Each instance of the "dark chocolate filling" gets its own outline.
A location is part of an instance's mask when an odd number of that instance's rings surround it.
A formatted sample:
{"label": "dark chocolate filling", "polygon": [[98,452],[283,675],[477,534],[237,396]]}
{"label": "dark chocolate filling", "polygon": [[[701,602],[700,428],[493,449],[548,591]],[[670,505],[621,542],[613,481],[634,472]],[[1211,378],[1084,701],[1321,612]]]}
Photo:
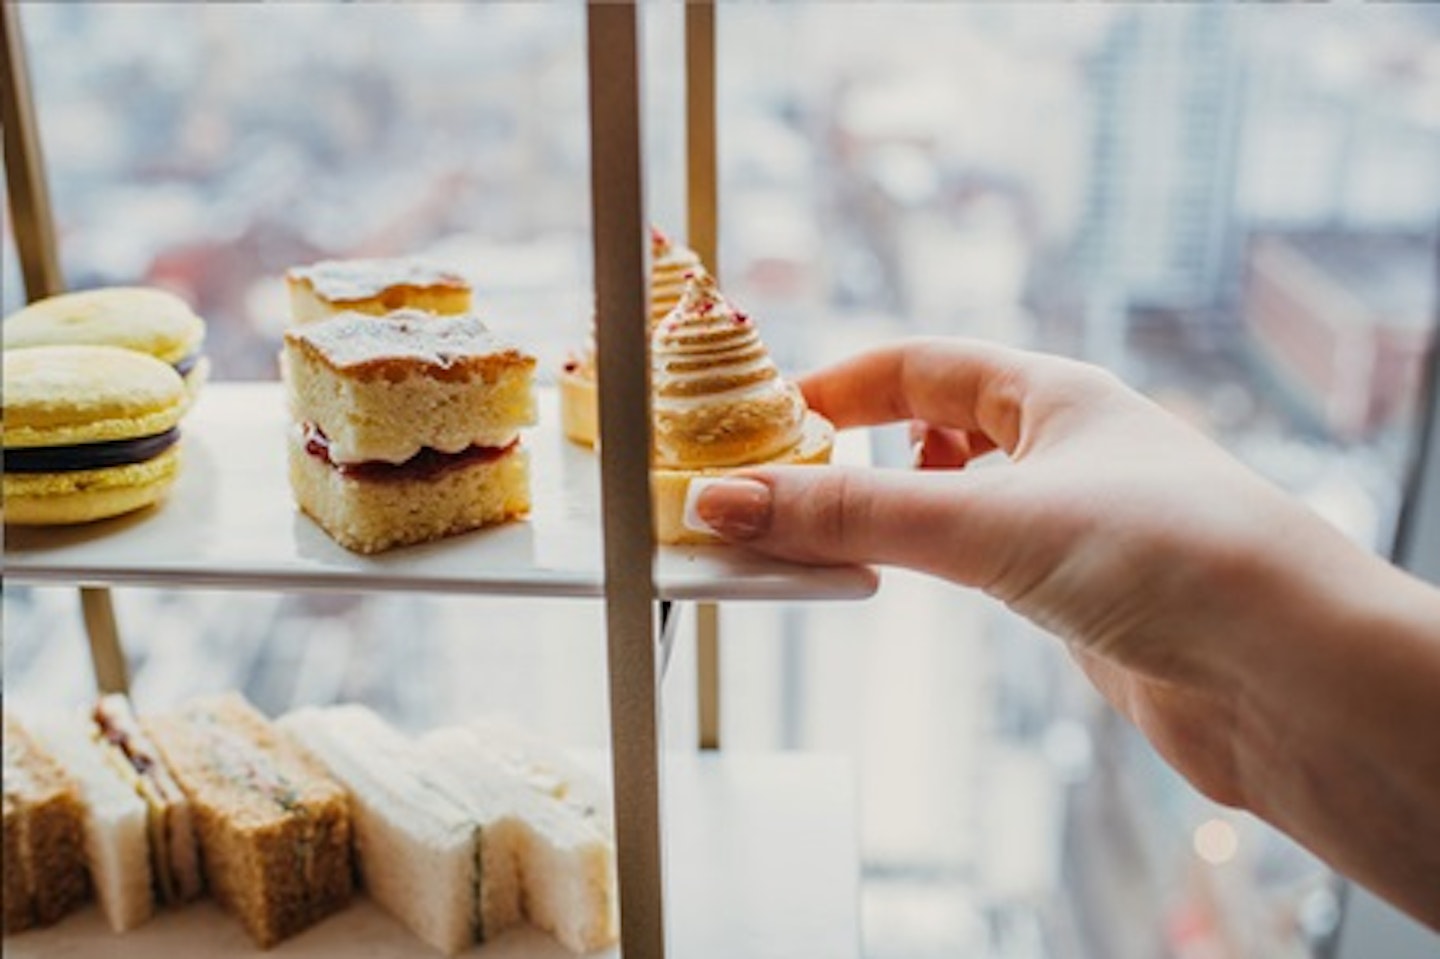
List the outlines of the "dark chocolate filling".
{"label": "dark chocolate filling", "polygon": [[179,440],[179,428],[172,428],[158,435],[111,441],[49,447],[7,448],[4,452],[4,469],[8,472],[24,473],[69,472],[128,465],[145,462],[158,456]]}
{"label": "dark chocolate filling", "polygon": [[183,357],[178,361],[171,365],[181,377],[186,377],[191,373],[198,363],[202,355],[200,351],[195,351]]}
{"label": "dark chocolate filling", "polygon": [[322,430],[312,422],[303,426],[305,450],[311,455],[321,460],[347,478],[375,482],[397,481],[432,480],[451,470],[496,461],[511,451],[518,444],[518,438],[503,447],[471,446],[456,453],[446,453],[427,447],[403,463],[395,464],[382,461],[366,461],[358,463],[337,464],[330,458],[330,442]]}

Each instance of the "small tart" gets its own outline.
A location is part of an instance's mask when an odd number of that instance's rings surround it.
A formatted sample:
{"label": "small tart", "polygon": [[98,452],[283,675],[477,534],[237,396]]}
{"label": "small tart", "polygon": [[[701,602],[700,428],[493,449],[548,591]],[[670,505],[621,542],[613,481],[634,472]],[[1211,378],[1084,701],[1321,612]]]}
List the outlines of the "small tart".
{"label": "small tart", "polygon": [[[595,336],[592,324],[591,336],[584,349],[571,354],[560,374],[562,428],[567,438],[577,444],[593,447],[597,442],[598,424],[596,396],[596,359]],[[688,276],[707,273],[696,251],[673,241],[657,227],[651,225],[650,322],[650,331],[674,309],[683,293]]]}
{"label": "small tart", "polygon": [[598,396],[597,383],[592,369],[587,376],[578,365],[573,367],[567,366],[558,376],[562,425],[562,431],[568,440],[583,446],[595,447],[598,437]]}
{"label": "small tart", "polygon": [[687,279],[692,275],[699,276],[707,272],[699,256],[693,249],[673,241],[657,227],[651,226],[651,264],[650,287],[651,309],[650,320],[652,328],[666,317],[677,306],[685,291]]}
{"label": "small tart", "polygon": [[654,462],[657,467],[685,469],[736,466],[773,459],[799,443],[806,405],[797,387],[782,378],[750,318],[732,307],[720,293],[712,277],[702,273],[688,279],[685,294],[670,315],[655,328],[651,342],[654,431]]}
{"label": "small tart", "polygon": [[713,534],[685,526],[685,506],[691,482],[697,479],[710,479],[722,477],[748,467],[822,465],[829,463],[832,455],[835,436],[834,427],[827,419],[813,411],[807,411],[803,419],[800,439],[795,445],[768,461],[735,468],[705,468],[693,470],[658,468],[652,470],[651,477],[655,532],[657,542],[668,545],[717,543],[722,541]]}

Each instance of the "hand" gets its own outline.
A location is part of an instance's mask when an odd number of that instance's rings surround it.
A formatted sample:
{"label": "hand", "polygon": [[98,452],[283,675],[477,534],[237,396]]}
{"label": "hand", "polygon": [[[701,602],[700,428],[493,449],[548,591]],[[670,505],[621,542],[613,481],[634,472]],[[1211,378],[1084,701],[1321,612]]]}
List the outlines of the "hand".
{"label": "hand", "polygon": [[[697,503],[698,515],[722,533],[768,553],[811,563],[879,562],[907,566],[983,589],[1065,639],[1102,691],[1216,798],[1236,800],[1231,761],[1220,744],[1194,734],[1226,715],[1223,703],[1196,704],[1207,716],[1203,724],[1172,682],[1215,667],[1206,647],[1224,639],[1208,622],[1257,586],[1240,566],[1252,560],[1247,544],[1262,544],[1279,526],[1308,524],[1310,518],[1198,436],[1097,368],[1061,359],[959,341],[927,341],[886,348],[817,374],[801,383],[810,406],[843,427],[909,420],[917,424],[925,469],[919,472],[800,468],[749,471],[745,486],[714,485]],[[969,468],[973,459],[998,448],[1009,461]],[[1187,749],[1167,748],[1183,736]]]}
{"label": "hand", "polygon": [[[921,570],[988,592],[1063,639],[1094,683],[1194,785],[1221,802],[1248,807],[1347,864],[1343,818],[1377,815],[1366,793],[1341,817],[1345,797],[1326,796],[1323,809],[1297,808],[1296,783],[1277,780],[1281,766],[1300,776],[1299,741],[1309,737],[1317,766],[1341,764],[1334,739],[1357,736],[1360,725],[1392,746],[1415,739],[1393,727],[1418,718],[1395,703],[1440,702],[1440,603],[1433,592],[1378,561],[1197,433],[1101,370],[1076,362],[968,341],[915,341],[867,353],[802,381],[808,402],[842,428],[898,421],[916,422],[921,470],[909,471],[803,467],[754,469],[707,488],[696,504],[698,515],[721,535],[767,553],[809,563],[889,563]],[[1336,710],[1336,695],[1351,695],[1366,665],[1363,644],[1388,631],[1397,635],[1393,661],[1367,705],[1375,715]],[[1397,761],[1405,777],[1420,763],[1416,817],[1440,798],[1440,751],[1433,745]],[[1420,611],[1402,622],[1388,615],[1392,608]],[[1371,866],[1368,856],[1352,868],[1363,877]],[[1429,865],[1440,869],[1440,850],[1432,846]]]}

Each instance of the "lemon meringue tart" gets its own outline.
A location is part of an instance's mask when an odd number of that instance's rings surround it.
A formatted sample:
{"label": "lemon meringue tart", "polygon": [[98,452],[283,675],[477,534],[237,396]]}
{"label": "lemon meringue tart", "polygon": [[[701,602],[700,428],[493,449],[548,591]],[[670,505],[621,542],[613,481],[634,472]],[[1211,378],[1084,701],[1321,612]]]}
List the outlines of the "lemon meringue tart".
{"label": "lemon meringue tart", "polygon": [[830,461],[835,435],[832,423],[808,408],[798,386],[782,377],[749,316],[730,305],[707,273],[689,277],[683,296],[668,316],[656,326],[651,337],[653,443],[651,476],[657,541],[668,544],[717,542],[717,538],[684,524],[685,502],[691,480],[721,476],[740,468],[767,465],[825,464]]}
{"label": "lemon meringue tart", "polygon": [[[658,228],[651,225],[650,322],[651,331],[675,309],[683,294],[688,277],[706,274],[706,270],[698,254],[687,246],[673,241]],[[559,377],[563,433],[573,442],[592,447],[596,444],[598,428],[595,346],[593,329],[591,339],[584,352],[571,358],[565,365]]]}

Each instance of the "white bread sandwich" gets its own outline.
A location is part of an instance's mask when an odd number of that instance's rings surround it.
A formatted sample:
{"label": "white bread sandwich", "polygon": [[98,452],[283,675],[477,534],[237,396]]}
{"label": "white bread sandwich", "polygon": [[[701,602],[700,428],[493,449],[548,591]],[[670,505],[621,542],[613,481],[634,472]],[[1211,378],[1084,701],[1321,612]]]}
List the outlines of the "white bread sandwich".
{"label": "white bread sandwich", "polygon": [[84,844],[91,880],[103,914],[114,931],[123,932],[141,925],[152,916],[155,907],[147,825],[148,807],[120,771],[107,761],[93,735],[93,725],[85,719],[56,717],[30,724],[35,740],[60,763],[76,785],[84,806]]}
{"label": "white bread sandwich", "polygon": [[219,903],[237,916],[255,943],[266,949],[348,905],[352,891],[349,808],[346,794],[309,755],[276,729],[237,693],[191,702],[177,713],[147,718],[144,726],[154,739],[168,767],[194,807],[199,841],[209,885]]}
{"label": "white bread sandwich", "polygon": [[92,734],[104,760],[128,785],[144,805],[149,869],[155,899],[166,906],[188,902],[200,897],[204,887],[192,805],[169,770],[158,748],[135,715],[128,699],[122,694],[108,694],[99,699],[91,714],[93,725]]}
{"label": "white bread sandwich", "polygon": [[382,316],[401,309],[411,309],[437,315],[467,314],[471,308],[471,287],[465,278],[454,272],[416,258],[330,260],[288,270],[286,277],[294,323],[303,325],[343,312],[357,312]]}
{"label": "white bread sandwich", "polygon": [[530,510],[528,462],[518,431],[535,422],[534,358],[494,336],[476,316],[430,317],[406,310],[383,317],[348,313],[287,332],[282,356],[290,410],[296,422],[290,439],[289,476],[297,505],[342,546],[362,554],[427,541],[516,518]]}
{"label": "white bread sandwich", "polygon": [[608,833],[574,807],[536,789],[488,759],[472,732],[462,727],[435,731],[419,739],[419,751],[435,778],[488,824],[488,830],[513,848],[518,867],[524,917],[575,953],[587,953],[613,944],[617,937],[614,845]]}
{"label": "white bread sandwich", "polygon": [[6,935],[55,922],[88,898],[89,886],[84,853],[84,814],[77,788],[57,762],[39,747],[22,725],[7,713],[4,717],[3,762],[3,895],[4,931]]}
{"label": "white bread sandwich", "polygon": [[450,956],[521,922],[520,895],[514,850],[514,831],[452,796],[453,790],[440,784],[417,754],[413,743],[364,706],[301,709],[278,720],[280,727],[314,755],[350,793],[359,870],[368,894],[423,941]]}
{"label": "white bread sandwich", "polygon": [[611,836],[613,828],[609,792],[564,750],[552,742],[534,734],[508,718],[488,717],[473,721],[445,734],[454,735],[463,732],[470,736],[474,749],[488,761],[537,792],[563,802],[603,834]]}

